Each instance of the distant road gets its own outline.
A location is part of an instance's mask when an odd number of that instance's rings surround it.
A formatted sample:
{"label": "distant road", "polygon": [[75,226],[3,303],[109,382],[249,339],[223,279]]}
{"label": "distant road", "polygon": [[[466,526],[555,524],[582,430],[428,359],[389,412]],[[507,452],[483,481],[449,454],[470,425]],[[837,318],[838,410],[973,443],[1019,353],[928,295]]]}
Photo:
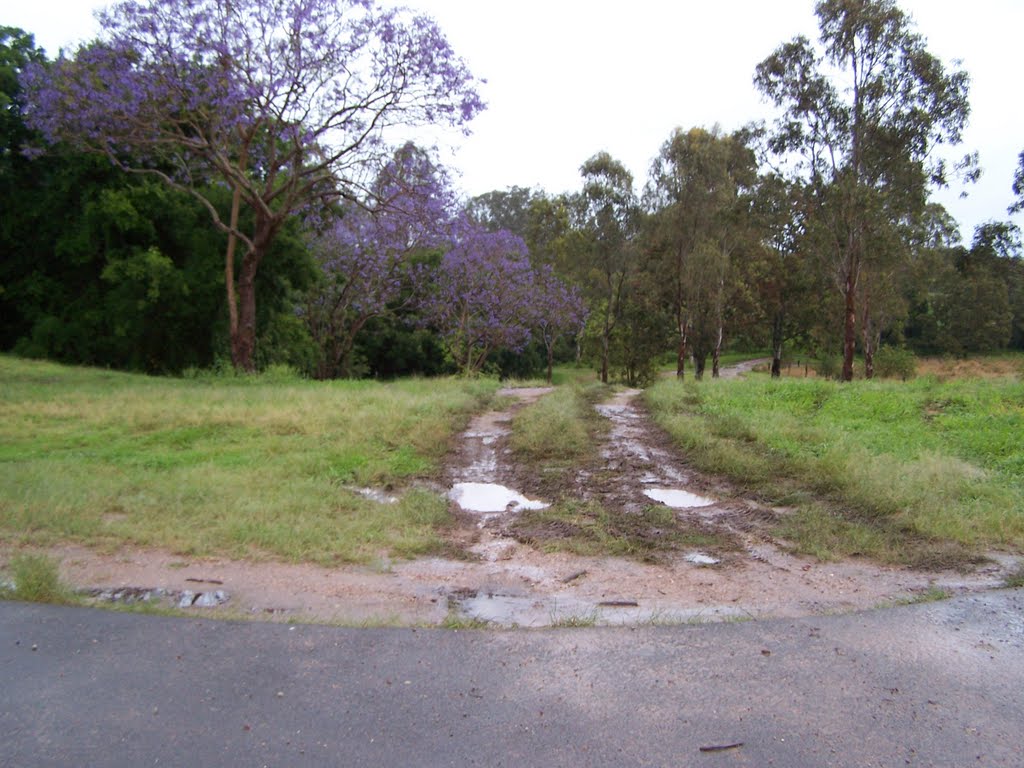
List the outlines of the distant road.
{"label": "distant road", "polygon": [[0,766],[722,766],[1020,766],[1024,697],[1024,592],[1019,589],[855,615],[695,626],[529,631],[362,630],[280,624],[236,623],[125,614],[91,609],[0,603]]}

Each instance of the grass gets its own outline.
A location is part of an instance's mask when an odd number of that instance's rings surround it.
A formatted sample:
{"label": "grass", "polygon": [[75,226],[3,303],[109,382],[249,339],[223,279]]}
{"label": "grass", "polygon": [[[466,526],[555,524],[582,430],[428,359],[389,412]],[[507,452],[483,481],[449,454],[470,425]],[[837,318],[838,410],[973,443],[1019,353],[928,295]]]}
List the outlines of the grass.
{"label": "grass", "polygon": [[604,386],[593,384],[585,388],[578,385],[562,386],[517,413],[512,422],[511,446],[519,459],[549,466],[554,462],[560,466],[575,464],[591,454],[599,432],[608,427],[593,408],[592,400],[605,390]]}
{"label": "grass", "polygon": [[410,380],[387,384],[371,382],[313,382],[275,377],[202,377],[190,380],[157,378],[0,357],[0,535],[8,544],[44,546],[67,540],[110,549],[125,544],[166,548],[190,556],[269,557],[321,563],[369,562],[385,553],[401,558],[438,550],[442,545],[441,529],[450,522],[446,501],[425,491],[407,491],[392,505],[373,502],[350,489],[362,486],[390,488],[436,473],[454,435],[499,386],[492,380]]}
{"label": "grass", "polygon": [[39,554],[21,553],[13,556],[9,564],[10,576],[10,585],[0,584],[0,599],[8,599],[39,603],[66,604],[78,602],[72,589],[61,581],[57,563],[51,558]]}
{"label": "grass", "polygon": [[477,618],[463,616],[454,610],[450,610],[440,625],[441,628],[451,630],[473,630],[492,629],[495,627],[491,623],[485,620]]}
{"label": "grass", "polygon": [[681,526],[673,510],[663,506],[649,506],[639,513],[611,513],[596,502],[564,499],[545,509],[524,511],[509,527],[511,534],[520,541],[546,551],[561,551],[583,556],[620,556],[647,562],[658,562],[668,554],[683,548],[702,548],[731,547],[730,543],[719,537]]}
{"label": "grass", "polygon": [[550,628],[555,629],[567,629],[592,628],[597,626],[600,616],[600,612],[595,609],[584,613],[574,614],[553,614],[550,619]]}
{"label": "grass", "polygon": [[1019,435],[1024,434],[1024,383],[1011,379],[978,379],[943,382],[929,376],[909,382],[856,382],[844,385],[818,380],[769,380],[766,376],[702,386],[664,380],[647,392],[647,402],[656,418],[701,470],[727,476],[775,504],[798,510],[784,521],[781,534],[795,543],[795,549],[826,559],[859,554],[890,562],[926,565],[964,561],[983,548],[1024,549],[1024,453]]}

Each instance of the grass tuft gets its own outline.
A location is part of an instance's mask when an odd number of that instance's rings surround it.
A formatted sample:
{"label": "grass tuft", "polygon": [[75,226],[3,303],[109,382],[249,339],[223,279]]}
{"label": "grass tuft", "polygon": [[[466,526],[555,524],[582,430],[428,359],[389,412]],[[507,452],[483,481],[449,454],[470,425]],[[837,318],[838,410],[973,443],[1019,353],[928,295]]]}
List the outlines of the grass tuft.
{"label": "grass tuft", "polygon": [[57,604],[69,604],[77,601],[74,591],[61,580],[57,562],[48,556],[26,553],[14,555],[9,565],[13,586],[0,587],[0,598],[31,602]]}

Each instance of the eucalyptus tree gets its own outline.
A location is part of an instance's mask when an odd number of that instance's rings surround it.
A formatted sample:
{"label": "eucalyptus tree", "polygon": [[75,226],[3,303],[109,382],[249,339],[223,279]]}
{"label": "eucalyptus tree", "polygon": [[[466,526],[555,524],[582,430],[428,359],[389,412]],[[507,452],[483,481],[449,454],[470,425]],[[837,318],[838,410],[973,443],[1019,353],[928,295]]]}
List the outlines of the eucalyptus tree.
{"label": "eucalyptus tree", "polygon": [[976,176],[976,158],[969,155],[950,167],[937,150],[938,146],[959,144],[969,114],[967,73],[946,67],[927,50],[926,43],[893,0],[820,0],[815,7],[820,35],[820,48],[801,35],[780,47],[756,67],[755,84],[782,112],[770,141],[771,149],[791,160],[793,171],[809,184],[816,207],[813,223],[818,227],[844,303],[842,379],[852,380],[860,282],[863,270],[871,268],[874,256],[867,244],[880,229],[923,210],[930,187],[945,185],[952,171],[961,171],[969,178]]}
{"label": "eucalyptus tree", "polygon": [[774,173],[769,173],[759,178],[753,201],[752,212],[760,238],[759,257],[748,260],[744,274],[745,281],[756,291],[758,316],[768,327],[772,357],[771,377],[780,378],[784,347],[787,341],[807,335],[808,327],[817,308],[813,300],[816,271],[808,262],[804,234],[806,219],[803,186]]}
{"label": "eucalyptus tree", "polygon": [[[78,50],[76,57],[26,69],[30,123],[52,141],[64,140],[105,155],[124,168],[153,175],[196,196],[206,208],[214,225],[228,236],[225,272],[232,355],[235,366],[249,371],[254,365],[257,272],[273,241],[290,218],[336,195],[358,200],[367,180],[390,153],[386,145],[396,128],[427,124],[465,125],[483,106],[472,75],[433,21],[401,9],[379,7],[371,0],[123,0],[100,14],[101,39]],[[227,215],[205,190],[225,185],[233,195]],[[242,228],[239,212],[242,205],[251,210],[250,227]],[[235,272],[235,249],[242,243],[239,270]]]}
{"label": "eucalyptus tree", "polygon": [[1016,198],[1015,202],[1008,208],[1008,213],[1018,213],[1024,210],[1024,150],[1019,155],[1018,162],[1018,166],[1015,173],[1012,185],[1012,191]]}
{"label": "eucalyptus tree", "polygon": [[639,211],[633,188],[633,177],[622,163],[602,151],[585,161],[580,169],[584,184],[578,199],[577,216],[587,242],[585,258],[585,285],[590,296],[591,320],[595,327],[600,349],[600,380],[607,384],[612,335],[622,316],[628,278],[635,268],[635,237],[639,219]]}
{"label": "eucalyptus tree", "polygon": [[645,205],[654,218],[649,242],[661,283],[675,326],[678,377],[683,378],[687,356],[694,356],[698,377],[703,376],[704,362],[709,354],[713,355],[717,372],[717,357],[724,339],[725,306],[732,253],[745,235],[749,222],[741,205],[741,194],[752,188],[756,177],[756,160],[741,134],[725,135],[716,127],[709,131],[702,128],[676,129],[662,147],[652,166],[645,192]]}

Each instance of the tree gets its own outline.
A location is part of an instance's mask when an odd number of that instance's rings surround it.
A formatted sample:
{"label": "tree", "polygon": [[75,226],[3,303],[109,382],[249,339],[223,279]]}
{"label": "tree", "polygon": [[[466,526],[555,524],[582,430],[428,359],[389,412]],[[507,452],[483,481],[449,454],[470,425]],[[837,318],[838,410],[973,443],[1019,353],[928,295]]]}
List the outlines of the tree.
{"label": "tree", "polygon": [[532,308],[533,271],[522,239],[504,231],[490,232],[462,218],[454,227],[454,244],[443,257],[434,277],[432,289],[421,304],[423,321],[439,331],[446,349],[457,367],[465,375],[474,375],[480,371],[492,351],[504,347],[517,351],[522,350],[530,339],[530,329],[534,316]]}
{"label": "tree", "polygon": [[418,300],[417,281],[413,280],[411,256],[422,250],[443,247],[447,242],[454,209],[454,196],[443,170],[437,167],[425,152],[410,144],[397,151],[393,160],[382,170],[363,205],[348,205],[311,239],[311,249],[321,269],[321,280],[307,295],[302,310],[304,319],[321,352],[316,374],[320,378],[347,377],[351,375],[351,355],[358,334],[371,319],[399,311]]}
{"label": "tree", "polygon": [[633,240],[637,225],[638,211],[633,189],[633,177],[619,161],[615,160],[606,152],[600,152],[586,161],[580,168],[584,181],[584,187],[578,200],[580,223],[588,239],[587,268],[587,285],[592,296],[591,307],[592,316],[597,324],[600,349],[600,379],[605,384],[608,380],[610,347],[612,335],[621,316],[627,280],[634,267]]}
{"label": "tree", "polygon": [[[257,272],[272,243],[289,218],[334,195],[356,199],[375,165],[389,154],[385,143],[395,127],[426,124],[465,125],[482,107],[473,78],[434,22],[399,9],[381,9],[369,0],[124,0],[101,14],[102,40],[80,49],[74,59],[26,69],[30,123],[52,142],[63,140],[106,155],[119,166],[158,177],[171,186],[186,190],[203,202],[215,226],[228,235],[224,267],[233,363],[249,371],[254,365]],[[226,185],[233,195],[227,215],[206,192],[213,183]],[[241,205],[251,210],[250,226],[242,228]],[[235,251],[239,242],[243,249],[236,278]]]}
{"label": "tree", "polygon": [[752,186],[756,176],[756,160],[741,135],[723,136],[717,127],[710,130],[696,128],[686,131],[677,128],[663,146],[652,166],[645,197],[655,220],[652,240],[665,297],[675,322],[678,378],[683,378],[686,356],[693,353],[701,377],[707,355],[712,353],[717,376],[717,361],[724,335],[725,296],[731,256],[746,227],[739,204],[741,191]]}
{"label": "tree", "polygon": [[535,270],[531,298],[534,317],[532,324],[545,348],[547,364],[547,377],[548,385],[552,383],[554,348],[557,339],[566,334],[577,335],[581,333],[586,322],[587,314],[586,308],[577,290],[558,278],[549,265],[543,265]]}
{"label": "tree", "polygon": [[1017,200],[1008,208],[1008,212],[1012,214],[1024,211],[1024,150],[1019,155],[1018,162],[1018,166],[1015,173],[1012,185],[1012,190]]}
{"label": "tree", "polygon": [[761,238],[759,253],[745,264],[744,282],[753,286],[757,297],[758,314],[769,328],[770,348],[772,352],[771,377],[780,378],[784,345],[787,341],[807,335],[812,315],[817,309],[813,301],[816,273],[806,258],[804,237],[805,207],[802,186],[770,172],[759,179],[753,201],[753,215]]}
{"label": "tree", "polygon": [[[783,45],[756,67],[755,85],[783,111],[769,145],[777,154],[795,154],[794,170],[809,182],[816,208],[815,217],[844,302],[842,379],[852,380],[857,320],[857,300],[862,272],[872,261],[868,240],[891,223],[923,209],[929,186],[946,184],[950,170],[935,150],[938,145],[959,143],[969,112],[967,74],[960,70],[949,72],[926,48],[924,39],[914,32],[909,18],[890,0],[821,0],[816,6],[823,54],[819,53],[803,36]],[[954,167],[973,178],[975,158],[967,156]]]}

